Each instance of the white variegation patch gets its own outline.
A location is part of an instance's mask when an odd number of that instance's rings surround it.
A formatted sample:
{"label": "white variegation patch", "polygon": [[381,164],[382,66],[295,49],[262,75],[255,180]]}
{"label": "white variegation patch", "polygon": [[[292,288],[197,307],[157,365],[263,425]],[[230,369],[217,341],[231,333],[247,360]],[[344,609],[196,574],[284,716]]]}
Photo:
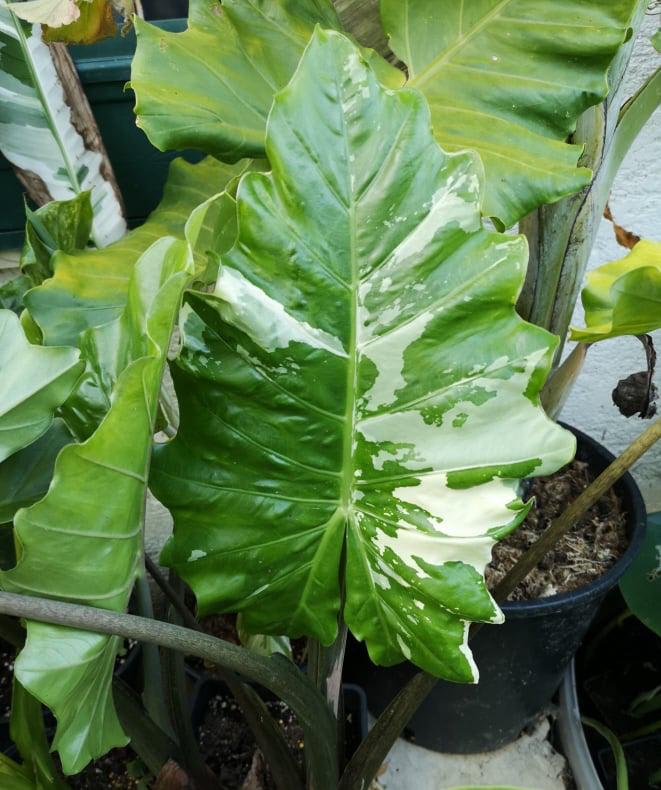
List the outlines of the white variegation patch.
{"label": "white variegation patch", "polygon": [[[6,57],[0,60],[0,150],[14,166],[37,175],[44,183],[53,200],[68,200],[83,191],[90,190],[93,212],[92,239],[97,246],[103,247],[122,237],[126,231],[126,225],[119,202],[111,184],[102,176],[102,154],[87,149],[82,137],[72,123],[70,110],[48,46],[42,41],[40,25],[34,24],[30,33],[6,6],[0,6],[0,51],[10,46],[21,53],[22,60]],[[23,9],[31,3],[19,3]],[[57,3],[64,7],[67,3]]]}
{"label": "white variegation patch", "polygon": [[224,320],[242,330],[259,346],[269,352],[287,348],[293,341],[343,357],[348,356],[337,337],[297,319],[285,311],[283,306],[245,278],[239,271],[227,266],[222,266],[216,285],[215,293],[222,301],[219,311]]}

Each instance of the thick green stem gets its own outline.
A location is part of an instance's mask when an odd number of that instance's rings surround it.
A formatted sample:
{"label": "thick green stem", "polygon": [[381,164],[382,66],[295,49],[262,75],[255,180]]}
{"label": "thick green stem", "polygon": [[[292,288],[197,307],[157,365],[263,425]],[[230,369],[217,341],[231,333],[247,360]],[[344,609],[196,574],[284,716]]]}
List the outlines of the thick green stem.
{"label": "thick green stem", "polygon": [[316,787],[320,790],[334,790],[337,780],[337,762],[333,745],[335,741],[335,722],[324,700],[307,678],[287,659],[278,655],[267,658],[212,636],[179,626],[128,614],[122,614],[96,608],[29,596],[0,592],[0,613],[141,641],[193,655],[231,671],[270,690],[293,710],[305,731],[308,745],[317,756],[313,766]]}
{"label": "thick green stem", "polygon": [[[503,602],[548,551],[582,515],[600,499],[603,495],[661,436],[661,417],[650,426],[598,477],[593,482],[545,532],[542,536],[519,560],[493,592],[497,601]],[[344,771],[338,790],[359,790],[368,787],[401,732],[417,709],[437,683],[437,678],[420,671],[404,686],[379,717],[367,737],[361,744]]]}
{"label": "thick green stem", "polygon": [[542,406],[550,417],[554,418],[560,413],[573,386],[582,370],[590,344],[578,343],[564,361],[551,373],[541,393]]}
{"label": "thick green stem", "polygon": [[[157,645],[145,644],[143,648],[143,698],[145,706],[150,715],[161,729],[171,735],[173,734],[172,728],[164,700],[164,690],[160,652]],[[135,587],[137,607],[138,611],[142,617],[153,619],[154,615],[150,589],[147,579],[143,572],[138,578]]]}
{"label": "thick green stem", "polygon": [[[296,764],[289,749],[282,730],[273,719],[263,701],[253,689],[245,684],[233,673],[218,667],[215,673],[227,686],[241,709],[260,749],[271,770],[272,776],[278,790],[303,790],[303,783]],[[174,610],[178,613],[186,627],[201,632],[201,627],[183,600],[180,589],[166,579],[152,560],[147,557],[146,562],[147,568],[157,584],[169,600]]]}
{"label": "thick green stem", "polygon": [[[166,692],[170,714],[176,736],[181,747],[182,759],[181,765],[192,779],[196,790],[218,790],[221,786],[217,779],[207,767],[200,752],[191,721],[184,657],[182,653],[172,650],[163,650],[163,670],[167,679]],[[180,595],[182,591],[182,584],[175,576],[170,582],[174,593]],[[169,621],[177,624],[181,624],[177,613],[172,606],[169,612]]]}

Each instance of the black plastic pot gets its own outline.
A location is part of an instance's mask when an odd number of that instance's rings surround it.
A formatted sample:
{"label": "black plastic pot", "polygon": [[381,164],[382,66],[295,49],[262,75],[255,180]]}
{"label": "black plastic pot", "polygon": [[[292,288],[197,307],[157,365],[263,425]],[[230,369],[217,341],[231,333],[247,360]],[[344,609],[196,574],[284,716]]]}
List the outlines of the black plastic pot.
{"label": "black plastic pot", "polygon": [[[630,545],[623,557],[599,579],[577,590],[537,600],[509,602],[502,606],[506,619],[503,625],[482,627],[470,644],[481,674],[480,684],[473,686],[440,681],[410,721],[407,732],[420,746],[439,751],[453,753],[474,753],[494,750],[515,740],[521,732],[549,703],[582,639],[607,592],[614,587],[640,548],[645,533],[646,511],[640,492],[632,476],[626,473],[614,487],[626,513]],[[354,641],[349,647],[345,678],[365,688],[370,712],[377,716],[417,670],[408,662],[389,668],[376,667],[371,663],[363,646]],[[567,426],[576,435],[578,442],[577,458],[588,463],[593,472],[600,473],[615,457],[601,445],[576,429]]]}

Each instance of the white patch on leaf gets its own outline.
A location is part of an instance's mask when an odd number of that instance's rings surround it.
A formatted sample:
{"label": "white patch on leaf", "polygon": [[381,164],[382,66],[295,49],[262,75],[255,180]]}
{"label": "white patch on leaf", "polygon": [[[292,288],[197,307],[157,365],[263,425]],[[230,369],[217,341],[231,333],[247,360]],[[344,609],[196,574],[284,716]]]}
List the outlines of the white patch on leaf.
{"label": "white patch on leaf", "polygon": [[337,337],[297,319],[285,311],[282,305],[248,280],[239,271],[227,266],[222,266],[216,285],[215,293],[222,301],[219,311],[223,319],[249,336],[255,344],[269,352],[286,348],[293,342],[299,342],[337,356],[346,357],[346,353]]}

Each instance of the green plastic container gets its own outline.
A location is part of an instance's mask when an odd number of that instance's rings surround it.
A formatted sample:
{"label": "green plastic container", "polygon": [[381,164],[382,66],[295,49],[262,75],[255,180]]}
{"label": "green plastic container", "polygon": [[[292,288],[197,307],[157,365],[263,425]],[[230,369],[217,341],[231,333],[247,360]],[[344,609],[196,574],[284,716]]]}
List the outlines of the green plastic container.
{"label": "green plastic container", "polygon": [[[90,46],[77,46],[70,49],[95,116],[125,202],[127,219],[131,226],[141,223],[160,200],[169,162],[177,153],[163,153],[154,148],[145,135],[135,124],[133,91],[124,88],[130,77],[130,67],[135,48],[135,35],[132,30],[125,38],[118,36]],[[7,160],[0,153],[0,248],[18,247],[22,244],[24,223],[23,190]],[[185,30],[187,19],[175,19],[156,22],[158,26],[171,31]],[[202,155],[196,152],[179,152],[192,162],[200,159]]]}

